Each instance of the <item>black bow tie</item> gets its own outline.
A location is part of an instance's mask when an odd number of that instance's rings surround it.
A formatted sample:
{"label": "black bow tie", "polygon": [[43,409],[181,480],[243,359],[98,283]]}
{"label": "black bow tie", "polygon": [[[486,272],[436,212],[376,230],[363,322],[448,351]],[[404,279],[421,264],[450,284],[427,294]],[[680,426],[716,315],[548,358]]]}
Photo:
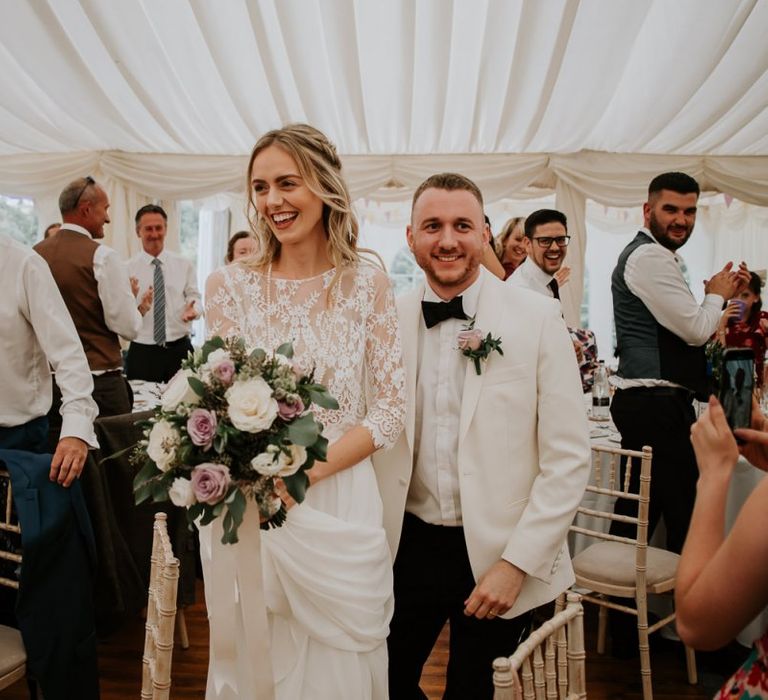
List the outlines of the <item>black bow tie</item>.
{"label": "black bow tie", "polygon": [[454,318],[466,320],[467,316],[463,310],[462,299],[460,295],[447,302],[436,302],[422,301],[422,310],[426,326],[428,329],[449,318]]}

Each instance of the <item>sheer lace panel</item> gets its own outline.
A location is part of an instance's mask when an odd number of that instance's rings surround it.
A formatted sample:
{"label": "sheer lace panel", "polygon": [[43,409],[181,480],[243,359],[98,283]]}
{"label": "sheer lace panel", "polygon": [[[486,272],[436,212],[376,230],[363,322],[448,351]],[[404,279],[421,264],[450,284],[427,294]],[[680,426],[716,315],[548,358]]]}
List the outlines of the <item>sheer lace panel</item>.
{"label": "sheer lace panel", "polygon": [[206,287],[206,317],[209,335],[242,336],[249,348],[261,347],[270,352],[288,340],[293,343],[296,363],[304,373],[315,369],[315,379],[326,385],[338,401],[340,408],[337,412],[313,407],[332,441],[356,425],[361,424],[368,429],[377,448],[391,446],[402,431],[405,409],[404,374],[396,311],[390,282],[383,272],[366,263],[346,270],[328,296],[328,292],[335,270],[304,280],[271,279],[271,289],[267,292],[267,276],[238,264],[220,268],[209,277]]}

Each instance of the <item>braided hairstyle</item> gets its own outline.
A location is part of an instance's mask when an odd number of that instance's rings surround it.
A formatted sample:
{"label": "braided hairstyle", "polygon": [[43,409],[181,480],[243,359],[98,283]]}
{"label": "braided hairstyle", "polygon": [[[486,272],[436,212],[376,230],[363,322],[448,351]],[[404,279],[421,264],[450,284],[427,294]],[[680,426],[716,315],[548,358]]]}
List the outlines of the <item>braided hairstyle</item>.
{"label": "braided hairstyle", "polygon": [[279,147],[293,158],[306,185],[323,203],[322,219],[328,243],[328,254],[337,271],[337,278],[347,267],[357,264],[360,258],[357,246],[359,229],[357,220],[352,208],[349,192],[341,174],[342,164],[335,147],[322,132],[306,124],[296,123],[270,131],[261,137],[255,145],[250,158],[247,171],[248,208],[247,213],[252,229],[260,244],[259,250],[252,264],[257,269],[263,269],[279,256],[281,244],[272,232],[268,223],[257,211],[251,182],[251,172],[255,158],[264,150],[273,145]]}

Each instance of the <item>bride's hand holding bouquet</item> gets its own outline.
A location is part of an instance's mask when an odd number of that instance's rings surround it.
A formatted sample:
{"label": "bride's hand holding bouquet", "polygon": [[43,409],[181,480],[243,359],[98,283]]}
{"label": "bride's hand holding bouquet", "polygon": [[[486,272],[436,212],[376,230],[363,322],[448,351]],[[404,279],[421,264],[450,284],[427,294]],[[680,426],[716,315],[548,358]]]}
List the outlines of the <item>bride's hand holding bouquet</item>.
{"label": "bride's hand holding bouquet", "polygon": [[339,408],[324,386],[315,383],[312,374],[304,375],[294,367],[292,346],[287,342],[270,355],[260,348],[248,353],[241,338],[225,340],[215,335],[186,360],[163,394],[161,405],[144,425],[144,439],[135,446],[131,460],[141,468],[134,481],[135,502],[171,500],[177,506],[186,507],[189,520],[205,526],[222,515],[223,543],[235,543],[249,498],[257,505],[261,520],[274,527],[283,524],[287,512],[278,494],[284,490],[300,504],[310,483],[307,472],[315,462],[326,460],[328,441],[322,434],[323,427],[309,409],[313,403],[330,410]]}

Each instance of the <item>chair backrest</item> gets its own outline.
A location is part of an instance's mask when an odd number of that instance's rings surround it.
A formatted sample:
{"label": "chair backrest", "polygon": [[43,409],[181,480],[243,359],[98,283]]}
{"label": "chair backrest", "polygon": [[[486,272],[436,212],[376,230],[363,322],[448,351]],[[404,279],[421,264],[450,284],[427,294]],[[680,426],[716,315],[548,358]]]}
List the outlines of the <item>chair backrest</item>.
{"label": "chair backrest", "polygon": [[[22,561],[20,542],[20,536],[21,530],[13,508],[12,497],[12,489],[9,472],[0,467],[0,560],[12,563],[14,571],[18,572]],[[0,584],[16,590],[19,588],[18,577],[14,579],[3,574],[7,566],[0,568]]]}
{"label": "chair backrest", "polygon": [[165,513],[157,513],[155,517],[151,563],[143,662],[142,685],[141,696],[142,700],[167,700],[170,696],[171,672],[179,567],[179,560],[174,557],[167,531],[167,517]]}
{"label": "chair backrest", "polygon": [[580,595],[568,592],[566,608],[555,615],[533,632],[519,646],[511,657],[498,658],[493,662],[494,700],[580,700],[586,697],[585,660],[583,622],[583,612]]}
{"label": "chair backrest", "polygon": [[[598,539],[623,543],[636,546],[636,566],[644,570],[647,552],[652,450],[648,445],[637,451],[593,444],[591,451],[592,470],[585,494],[570,528],[571,532]],[[637,517],[613,513],[617,497],[636,502],[638,506]],[[635,537],[612,535],[609,530],[612,521],[634,525]],[[639,488],[631,489],[632,475],[639,473]],[[624,475],[621,474],[621,462],[625,461]],[[595,506],[589,508],[585,503]]]}

